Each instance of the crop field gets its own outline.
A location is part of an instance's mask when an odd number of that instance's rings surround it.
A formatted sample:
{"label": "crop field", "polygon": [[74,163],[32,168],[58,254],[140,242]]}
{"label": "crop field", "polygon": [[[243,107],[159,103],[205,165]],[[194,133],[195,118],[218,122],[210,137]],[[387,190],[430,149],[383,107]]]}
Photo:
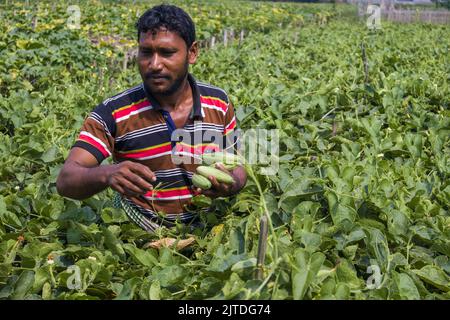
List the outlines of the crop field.
{"label": "crop field", "polygon": [[[144,244],[159,237],[184,237],[182,228],[166,229],[157,234],[148,234],[129,220],[123,210],[114,207],[112,189],[81,202],[61,197],[56,190],[56,179],[85,118],[104,99],[142,82],[132,53],[137,44],[134,24],[139,15],[158,1],[0,1],[0,299],[365,299],[450,299],[450,25],[434,24],[381,22],[381,29],[370,30],[351,5],[277,3],[248,1],[169,1],[187,10],[196,24],[198,37],[202,45],[199,61],[190,69],[195,78],[226,89],[234,105],[241,130],[264,129],[279,133],[277,174],[265,175],[258,164],[251,166],[246,187],[235,197],[212,200],[212,210],[201,215],[208,227],[195,231],[195,245],[180,252],[172,248],[146,249]],[[258,269],[257,260],[261,217],[267,217],[269,224],[264,264]],[[235,35],[224,44],[224,29]]]}

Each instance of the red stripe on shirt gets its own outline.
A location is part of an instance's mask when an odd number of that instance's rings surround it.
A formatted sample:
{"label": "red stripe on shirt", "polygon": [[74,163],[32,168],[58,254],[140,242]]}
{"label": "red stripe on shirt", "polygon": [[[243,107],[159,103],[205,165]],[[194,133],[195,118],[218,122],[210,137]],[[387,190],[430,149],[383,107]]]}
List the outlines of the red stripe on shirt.
{"label": "red stripe on shirt", "polygon": [[213,105],[218,107],[223,110],[224,113],[226,113],[228,108],[227,109],[227,104],[226,104],[223,102],[222,101],[210,98],[206,98],[202,96],[200,98],[201,103],[204,103],[209,105]]}
{"label": "red stripe on shirt", "polygon": [[86,142],[90,144],[100,151],[104,157],[108,157],[109,156],[109,152],[99,143],[90,137],[86,135],[82,134],[81,133],[78,140],[80,140]]}
{"label": "red stripe on shirt", "polygon": [[236,119],[234,118],[232,122],[225,128],[224,132],[225,134],[229,133],[229,132],[234,130],[236,127]]}
{"label": "red stripe on shirt", "polygon": [[214,144],[207,145],[195,146],[178,143],[177,142],[175,149],[178,152],[186,152],[194,154],[202,154],[206,152],[207,151],[220,151],[218,145],[212,145]]}
{"label": "red stripe on shirt", "polygon": [[124,158],[130,158],[134,159],[137,158],[141,158],[151,156],[155,156],[162,153],[169,152],[171,151],[171,146],[172,145],[168,144],[163,146],[143,151],[134,152],[130,152],[125,154],[121,153],[118,154],[119,157]]}
{"label": "red stripe on shirt", "polygon": [[125,116],[129,115],[131,112],[139,110],[146,107],[150,106],[150,102],[147,100],[142,101],[142,102],[130,105],[130,106],[119,111],[113,112],[113,116],[116,120]]}
{"label": "red stripe on shirt", "polygon": [[184,189],[172,190],[166,190],[150,191],[144,195],[147,197],[165,198],[179,196],[189,195],[193,194],[192,190],[187,187],[182,188]]}

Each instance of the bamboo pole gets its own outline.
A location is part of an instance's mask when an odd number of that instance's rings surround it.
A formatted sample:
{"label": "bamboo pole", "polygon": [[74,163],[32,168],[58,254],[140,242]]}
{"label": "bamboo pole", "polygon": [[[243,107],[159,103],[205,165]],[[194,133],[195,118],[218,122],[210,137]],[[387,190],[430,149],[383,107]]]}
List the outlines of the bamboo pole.
{"label": "bamboo pole", "polygon": [[223,33],[223,44],[226,48],[227,45],[228,31],[225,29]]}
{"label": "bamboo pole", "polygon": [[267,216],[263,215],[260,220],[260,231],[258,245],[257,263],[256,278],[261,281],[264,277],[264,263],[267,247],[268,227],[268,223]]}
{"label": "bamboo pole", "polygon": [[369,79],[368,63],[367,59],[365,47],[364,43],[362,41],[361,45],[362,57],[364,67],[365,79],[364,81],[366,85],[367,83],[368,85]]}

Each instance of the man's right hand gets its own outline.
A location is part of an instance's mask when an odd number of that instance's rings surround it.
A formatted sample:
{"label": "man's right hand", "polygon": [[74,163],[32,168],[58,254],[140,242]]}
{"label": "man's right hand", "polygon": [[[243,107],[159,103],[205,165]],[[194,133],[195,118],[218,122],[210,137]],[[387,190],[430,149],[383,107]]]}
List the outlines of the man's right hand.
{"label": "man's right hand", "polygon": [[153,189],[153,187],[151,183],[156,181],[156,176],[149,168],[144,165],[130,161],[125,161],[118,164],[112,165],[108,167],[107,182],[108,186],[126,196],[136,197],[140,195],[144,195]]}
{"label": "man's right hand", "polygon": [[79,200],[85,199],[110,187],[123,195],[135,197],[144,194],[153,189],[151,182],[156,181],[156,176],[149,168],[139,163],[129,161],[125,161],[118,164],[108,165],[100,165],[94,156],[86,150],[78,147],[73,147],[60,172],[56,183],[59,194],[66,197]]}

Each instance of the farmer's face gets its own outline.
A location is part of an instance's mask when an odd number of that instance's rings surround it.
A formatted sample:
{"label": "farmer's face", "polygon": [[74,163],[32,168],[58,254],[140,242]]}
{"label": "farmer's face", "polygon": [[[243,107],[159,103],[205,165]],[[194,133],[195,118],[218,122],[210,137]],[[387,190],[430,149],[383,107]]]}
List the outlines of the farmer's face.
{"label": "farmer's face", "polygon": [[192,44],[191,48],[187,48],[185,41],[176,33],[175,33],[162,28],[155,32],[150,31],[140,34],[139,46],[137,59],[140,73],[143,80],[147,87],[153,94],[166,95],[170,95],[177,91],[181,85],[187,74],[189,64],[195,63],[198,53],[196,41]]}

